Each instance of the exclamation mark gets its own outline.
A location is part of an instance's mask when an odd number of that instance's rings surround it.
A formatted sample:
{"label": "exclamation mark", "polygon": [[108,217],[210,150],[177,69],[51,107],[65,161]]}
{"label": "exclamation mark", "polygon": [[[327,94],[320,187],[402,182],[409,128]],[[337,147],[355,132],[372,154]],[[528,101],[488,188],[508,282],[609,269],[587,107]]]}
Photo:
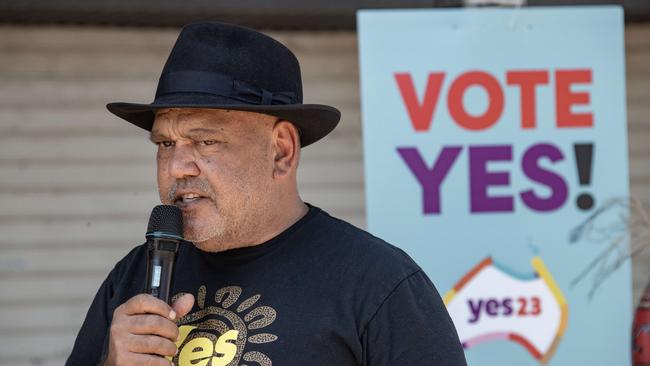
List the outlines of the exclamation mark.
{"label": "exclamation mark", "polygon": [[[574,150],[576,161],[580,187],[590,186],[591,182],[592,163],[593,151],[593,144],[574,144]],[[594,206],[594,197],[589,193],[582,193],[577,197],[576,204],[582,210],[588,210]]]}

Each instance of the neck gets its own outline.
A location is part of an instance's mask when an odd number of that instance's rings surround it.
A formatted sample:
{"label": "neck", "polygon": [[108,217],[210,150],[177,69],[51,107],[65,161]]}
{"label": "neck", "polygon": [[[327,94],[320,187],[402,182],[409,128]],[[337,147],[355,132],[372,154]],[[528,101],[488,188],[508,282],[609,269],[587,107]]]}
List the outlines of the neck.
{"label": "neck", "polygon": [[266,223],[266,230],[259,230],[259,236],[250,241],[250,244],[241,245],[242,247],[247,246],[252,246],[261,244],[275,237],[290,227],[306,215],[309,209],[307,205],[296,195],[296,199],[289,202],[285,205],[277,206],[272,210],[277,213],[277,215],[269,216],[269,220]]}

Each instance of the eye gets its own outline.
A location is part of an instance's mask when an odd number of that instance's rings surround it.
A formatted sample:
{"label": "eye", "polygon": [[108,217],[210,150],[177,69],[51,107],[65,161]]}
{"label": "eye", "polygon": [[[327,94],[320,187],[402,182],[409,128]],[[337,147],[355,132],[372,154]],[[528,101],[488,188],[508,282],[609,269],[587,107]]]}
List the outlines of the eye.
{"label": "eye", "polygon": [[202,143],[200,144],[208,146],[210,145],[213,145],[219,142],[216,140],[204,140],[200,142]]}
{"label": "eye", "polygon": [[161,141],[157,143],[160,146],[167,148],[171,147],[175,145],[175,142],[173,141]]}

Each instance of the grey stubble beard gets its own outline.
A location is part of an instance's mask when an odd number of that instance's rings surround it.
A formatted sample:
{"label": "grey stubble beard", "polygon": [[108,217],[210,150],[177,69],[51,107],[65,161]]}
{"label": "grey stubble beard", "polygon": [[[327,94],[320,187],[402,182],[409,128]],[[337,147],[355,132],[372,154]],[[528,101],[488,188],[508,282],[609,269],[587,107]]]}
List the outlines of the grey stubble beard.
{"label": "grey stubble beard", "polygon": [[[176,180],[170,189],[167,195],[168,202],[171,204],[175,203],[176,196],[178,189],[195,189],[206,194],[214,207],[215,211],[218,211],[216,195],[207,181],[206,179],[196,177],[189,179],[184,179]],[[199,243],[207,241],[220,234],[215,226],[206,234],[199,236],[196,230],[188,230],[186,224],[193,220],[198,220],[199,218],[193,218],[190,213],[182,210],[184,226],[184,233],[185,239],[194,243]]]}

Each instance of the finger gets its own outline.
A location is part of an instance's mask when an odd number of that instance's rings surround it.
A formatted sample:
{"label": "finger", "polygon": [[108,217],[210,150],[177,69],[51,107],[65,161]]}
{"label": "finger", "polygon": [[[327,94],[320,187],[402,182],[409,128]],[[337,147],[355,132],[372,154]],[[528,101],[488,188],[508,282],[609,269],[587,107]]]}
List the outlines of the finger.
{"label": "finger", "polygon": [[133,354],[131,358],[132,362],[128,364],[143,366],[168,366],[173,365],[170,361],[164,358],[152,355],[140,354]]}
{"label": "finger", "polygon": [[146,314],[148,315],[133,315],[129,317],[129,325],[128,332],[132,334],[141,335],[156,335],[175,341],[178,336],[178,327],[174,322],[166,318],[156,315]]}
{"label": "finger", "polygon": [[193,294],[185,294],[179,298],[172,304],[172,308],[176,313],[178,318],[185,316],[192,308],[194,304],[195,300]]}
{"label": "finger", "polygon": [[169,339],[153,335],[133,335],[129,342],[129,351],[134,353],[149,354],[164,356],[175,356],[177,349],[176,345],[169,340]]}
{"label": "finger", "polygon": [[156,314],[169,319],[173,320],[176,318],[176,314],[172,310],[170,306],[163,301],[148,294],[139,294],[130,299],[122,305],[124,313],[128,315],[145,314]]}

